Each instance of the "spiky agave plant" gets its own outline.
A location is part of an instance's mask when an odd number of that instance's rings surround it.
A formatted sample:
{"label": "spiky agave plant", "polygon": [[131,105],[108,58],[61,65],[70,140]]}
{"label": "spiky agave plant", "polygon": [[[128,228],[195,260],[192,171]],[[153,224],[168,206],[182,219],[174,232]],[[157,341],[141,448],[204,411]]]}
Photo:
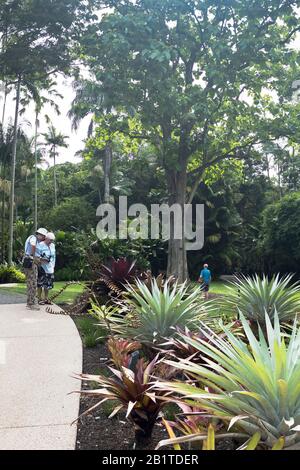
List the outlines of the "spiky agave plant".
{"label": "spiky agave plant", "polygon": [[215,311],[213,302],[204,302],[200,296],[201,287],[190,289],[187,283],[180,284],[166,281],[162,290],[154,277],[151,283],[151,288],[147,287],[142,281],[136,280],[136,286],[127,285],[127,292],[120,303],[125,312],[133,314],[136,323],[133,327],[129,326],[126,337],[134,337],[140,341],[151,346],[161,344],[165,338],[173,337],[175,333],[174,327],[194,326],[199,324],[200,319],[204,319],[211,320]]}
{"label": "spiky agave plant", "polygon": [[[170,391],[182,397],[187,404],[204,409],[229,423],[229,430],[233,426],[239,429],[243,435],[258,436],[258,442],[267,448],[280,445],[285,447],[300,446],[300,329],[295,321],[290,338],[287,343],[280,326],[278,316],[275,311],[273,327],[268,314],[265,318],[267,334],[266,338],[259,327],[259,340],[255,337],[242,313],[241,316],[242,325],[249,344],[245,344],[241,339],[236,337],[224,326],[224,339],[210,331],[209,336],[209,342],[187,338],[185,339],[203,354],[203,365],[195,364],[188,360],[182,359],[178,362],[166,361],[170,365],[186,372],[192,377],[195,383],[191,384],[176,382],[157,382],[156,388]],[[190,438],[196,440],[195,435]],[[208,335],[205,329],[203,334]]]}
{"label": "spiky agave plant", "polygon": [[115,416],[122,409],[126,410],[126,416],[134,425],[136,441],[138,442],[151,438],[152,431],[160,411],[166,402],[160,401],[158,396],[166,394],[162,391],[154,392],[152,389],[153,385],[151,381],[153,372],[156,366],[158,359],[158,355],[148,364],[144,359],[139,359],[133,370],[126,367],[122,367],[118,370],[110,367],[112,376],[108,377],[101,375],[91,375],[83,374],[74,376],[83,381],[91,381],[99,384],[99,388],[91,390],[83,390],[77,393],[86,394],[100,400],[97,403],[82,414],[78,419],[82,416],[90,413],[107,400],[113,400],[119,402],[109,417]]}
{"label": "spiky agave plant", "polygon": [[278,274],[270,279],[264,275],[261,279],[258,275],[252,276],[244,276],[238,277],[227,286],[227,293],[221,300],[221,307],[234,310],[238,313],[239,310],[247,318],[254,323],[258,322],[265,329],[265,312],[273,322],[275,311],[277,311],[278,317],[281,322],[294,318],[296,313],[300,312],[300,286],[298,282],[291,285],[291,281],[292,275],[280,277]]}

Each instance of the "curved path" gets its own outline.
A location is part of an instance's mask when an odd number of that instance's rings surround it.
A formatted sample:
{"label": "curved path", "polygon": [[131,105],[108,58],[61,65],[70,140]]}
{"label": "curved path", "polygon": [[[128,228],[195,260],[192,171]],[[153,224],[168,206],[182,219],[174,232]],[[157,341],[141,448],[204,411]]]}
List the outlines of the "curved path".
{"label": "curved path", "polygon": [[[61,315],[53,315],[46,313],[44,306],[40,311],[33,311],[27,310],[24,303],[18,303],[2,304],[9,298],[0,290],[0,450],[60,450],[75,449],[77,425],[70,425],[78,416],[79,406],[79,394],[68,395],[71,391],[80,390],[81,383],[70,376],[74,373],[82,373],[82,344],[76,327],[70,317]],[[22,300],[18,297],[17,302]]]}

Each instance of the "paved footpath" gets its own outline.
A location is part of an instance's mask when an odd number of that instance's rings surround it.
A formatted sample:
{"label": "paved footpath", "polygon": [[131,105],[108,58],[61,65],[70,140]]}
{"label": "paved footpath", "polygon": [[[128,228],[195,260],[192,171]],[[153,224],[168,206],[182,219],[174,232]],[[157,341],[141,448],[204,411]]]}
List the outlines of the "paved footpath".
{"label": "paved footpath", "polygon": [[13,300],[0,290],[0,450],[66,450],[75,448],[76,438],[76,424],[71,426],[72,421],[78,417],[79,405],[79,394],[67,394],[75,390],[80,390],[80,381],[70,377],[74,373],[82,373],[82,344],[76,327],[70,317],[61,315],[54,315],[46,313],[44,305],[39,312],[27,310],[24,303],[16,303],[22,300],[18,296],[15,303],[3,304],[4,301]]}

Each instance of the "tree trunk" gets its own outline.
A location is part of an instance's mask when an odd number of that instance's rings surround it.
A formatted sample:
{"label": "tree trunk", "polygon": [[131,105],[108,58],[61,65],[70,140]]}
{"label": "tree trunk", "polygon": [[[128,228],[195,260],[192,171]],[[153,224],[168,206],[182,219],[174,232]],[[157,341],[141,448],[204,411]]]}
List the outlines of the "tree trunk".
{"label": "tree trunk", "polygon": [[[5,259],[5,213],[5,202],[6,204],[5,197],[5,191],[3,187],[2,198],[1,218],[1,262],[4,263]],[[3,168],[3,180],[5,177],[5,165]]]}
{"label": "tree trunk", "polygon": [[37,194],[38,190],[37,171],[37,143],[38,123],[38,114],[36,114],[35,127],[35,138],[34,143],[35,163],[35,179],[34,198],[34,230],[36,231],[38,227],[38,205]]}
{"label": "tree trunk", "polygon": [[9,219],[9,236],[8,259],[8,264],[12,266],[13,256],[14,220],[14,211],[15,189],[15,182],[16,160],[17,143],[18,123],[19,105],[20,99],[21,77],[19,76],[17,85],[16,98],[15,114],[14,127],[14,134],[12,155],[11,170],[11,187],[10,196]]}
{"label": "tree trunk", "polygon": [[57,203],[57,188],[56,171],[56,149],[54,145],[54,152],[53,156],[54,160],[54,169],[53,167],[54,175],[54,204],[56,207]]}
{"label": "tree trunk", "polygon": [[176,220],[174,218],[174,214],[171,213],[170,221],[171,225],[170,230],[170,237],[168,245],[168,257],[167,276],[175,275],[179,282],[183,282],[188,278],[187,257],[184,233],[184,207],[186,195],[186,179],[187,181],[186,166],[180,171],[172,171],[169,176],[168,180],[169,192],[170,195],[169,200],[169,205],[177,204],[180,205],[182,213],[181,221],[182,233],[183,234],[182,239],[176,239],[174,236]]}
{"label": "tree trunk", "polygon": [[7,83],[5,82],[4,88],[5,86],[4,93],[3,105],[2,112],[2,127],[4,127],[5,114],[6,110],[6,105],[8,92],[7,87]]}
{"label": "tree trunk", "polygon": [[104,165],[104,203],[109,203],[110,199],[110,174],[112,159],[112,150],[111,143],[108,143],[105,148]]}

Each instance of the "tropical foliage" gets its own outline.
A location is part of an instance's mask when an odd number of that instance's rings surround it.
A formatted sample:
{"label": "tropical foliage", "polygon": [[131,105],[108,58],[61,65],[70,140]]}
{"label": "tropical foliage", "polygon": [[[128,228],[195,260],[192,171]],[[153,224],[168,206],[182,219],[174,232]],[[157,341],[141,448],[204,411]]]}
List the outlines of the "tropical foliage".
{"label": "tropical foliage", "polygon": [[184,327],[184,325],[196,326],[200,320],[205,318],[210,321],[215,311],[212,303],[203,301],[200,294],[201,288],[192,289],[185,283],[181,285],[180,284],[166,281],[162,290],[154,277],[150,290],[141,280],[136,280],[136,284],[127,286],[125,295],[118,303],[119,311],[113,313],[110,317],[106,317],[106,310],[100,308],[94,304],[92,311],[98,318],[99,322],[102,326],[109,322],[110,330],[127,338],[134,338],[147,345],[153,347],[157,347],[167,338],[174,336],[176,332],[176,327]]}
{"label": "tropical foliage", "polygon": [[[192,378],[193,384],[177,382],[157,383],[157,388],[173,392],[184,399],[188,405],[203,409],[227,423],[229,432],[234,428],[239,430],[241,435],[252,436],[256,434],[259,443],[266,448],[271,448],[278,443],[279,438],[284,442],[284,447],[290,447],[299,444],[300,404],[300,390],[298,380],[300,372],[300,329],[295,321],[290,338],[285,339],[281,330],[277,313],[274,314],[274,327],[266,314],[267,339],[260,328],[259,333],[259,339],[255,338],[246,320],[241,313],[241,319],[248,345],[224,327],[225,338],[221,338],[212,332],[203,334],[209,337],[210,341],[186,339],[203,354],[203,366],[182,358],[179,362],[167,361],[168,364],[185,372]],[[191,438],[196,438],[195,433]]]}
{"label": "tropical foliage", "polygon": [[131,368],[121,366],[120,369],[110,368],[112,376],[91,375],[83,374],[77,377],[84,381],[92,381],[99,385],[99,388],[89,391],[82,391],[80,393],[95,397],[99,400],[96,405],[86,411],[85,414],[90,412],[98,407],[107,400],[116,400],[118,403],[110,416],[111,418],[121,410],[125,409],[127,418],[133,423],[137,441],[150,438],[152,433],[153,427],[157,419],[159,411],[165,404],[157,399],[165,393],[158,391],[156,394],[152,389],[151,381],[158,358],[156,357],[149,363],[142,358]]}
{"label": "tropical foliage", "polygon": [[273,321],[276,311],[280,321],[285,321],[294,319],[295,315],[300,312],[300,286],[298,282],[291,284],[292,276],[288,275],[282,277],[278,274],[270,278],[264,275],[260,277],[256,275],[252,277],[248,276],[242,276],[235,279],[227,289],[226,295],[221,299],[221,306],[226,309],[229,308],[236,311],[237,314],[241,312],[244,316],[254,323],[258,322],[263,328],[265,324],[265,313]]}

